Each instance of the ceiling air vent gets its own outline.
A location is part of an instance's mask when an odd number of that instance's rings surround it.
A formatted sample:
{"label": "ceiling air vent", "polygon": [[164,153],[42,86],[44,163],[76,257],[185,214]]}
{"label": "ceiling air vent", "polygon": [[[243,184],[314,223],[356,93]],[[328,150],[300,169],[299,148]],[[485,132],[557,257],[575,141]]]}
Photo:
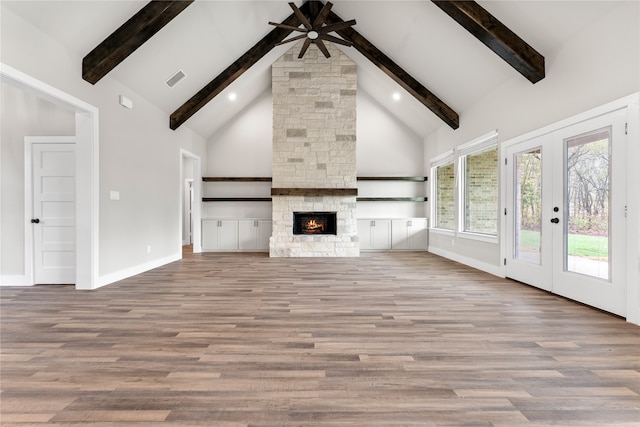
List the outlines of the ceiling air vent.
{"label": "ceiling air vent", "polygon": [[186,77],[186,74],[181,70],[179,70],[173,75],[165,82],[168,87],[172,88],[178,84],[182,79]]}

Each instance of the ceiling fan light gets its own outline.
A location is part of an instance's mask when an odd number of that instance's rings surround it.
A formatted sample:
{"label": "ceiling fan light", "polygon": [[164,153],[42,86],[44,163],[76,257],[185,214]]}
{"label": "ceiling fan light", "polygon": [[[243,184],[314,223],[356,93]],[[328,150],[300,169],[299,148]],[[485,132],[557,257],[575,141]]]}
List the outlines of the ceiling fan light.
{"label": "ceiling fan light", "polygon": [[312,40],[313,40],[317,39],[319,35],[317,31],[312,30],[307,33],[307,37]]}

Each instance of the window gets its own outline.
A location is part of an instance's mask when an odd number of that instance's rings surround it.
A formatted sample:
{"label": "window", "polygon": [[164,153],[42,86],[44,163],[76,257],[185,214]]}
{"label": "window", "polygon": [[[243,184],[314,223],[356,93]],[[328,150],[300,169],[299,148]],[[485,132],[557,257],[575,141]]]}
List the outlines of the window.
{"label": "window", "polygon": [[460,157],[462,174],[461,178],[463,183],[461,187],[463,195],[462,200],[464,213],[462,227],[462,231],[482,234],[497,235],[498,213],[498,146],[494,144],[489,147]]}
{"label": "window", "polygon": [[454,162],[448,163],[435,168],[436,196],[436,209],[435,224],[436,228],[447,229],[453,230],[455,225],[455,179]]}
{"label": "window", "polygon": [[431,183],[432,217],[432,227],[434,228],[455,231],[455,167],[453,155],[453,149],[431,161],[431,175],[432,179]]}
{"label": "window", "polygon": [[431,213],[433,228],[463,233],[489,236],[492,238],[498,234],[499,172],[497,133],[495,131],[439,156],[431,161],[431,172],[432,182],[431,191],[432,209]]}

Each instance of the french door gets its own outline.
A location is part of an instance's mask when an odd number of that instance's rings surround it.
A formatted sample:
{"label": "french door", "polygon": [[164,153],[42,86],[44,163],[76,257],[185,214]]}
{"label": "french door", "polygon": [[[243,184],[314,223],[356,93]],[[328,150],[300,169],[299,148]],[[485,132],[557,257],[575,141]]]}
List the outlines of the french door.
{"label": "french door", "polygon": [[622,316],[626,312],[625,263],[626,221],[626,141],[625,132],[626,110],[618,110],[555,131],[529,140],[505,147],[507,170],[507,255],[506,268],[508,277]]}

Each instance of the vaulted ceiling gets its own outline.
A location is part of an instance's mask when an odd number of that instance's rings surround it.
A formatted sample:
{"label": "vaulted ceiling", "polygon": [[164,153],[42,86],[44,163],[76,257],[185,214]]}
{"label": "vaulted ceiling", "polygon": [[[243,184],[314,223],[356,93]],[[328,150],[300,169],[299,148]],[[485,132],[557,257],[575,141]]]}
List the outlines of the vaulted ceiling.
{"label": "vaulted ceiling", "polygon": [[[132,90],[155,104],[169,115],[174,112],[273,29],[267,22],[281,22],[292,13],[286,1],[249,1],[197,0],[109,73]],[[460,115],[460,126],[464,126],[464,112],[477,101],[510,79],[525,78],[456,22],[432,1],[398,1],[334,0],[333,10],[338,17],[358,20],[354,29]],[[3,1],[3,5],[64,44],[83,58],[121,25],[146,5],[147,1]],[[614,1],[479,1],[478,3],[546,58],[547,75],[553,73],[553,60],[564,43],[603,14],[617,6]],[[203,136],[209,137],[270,87],[270,65],[292,46],[284,45],[273,49],[184,123]],[[355,48],[339,46],[359,66],[358,87],[418,134],[423,137],[446,124],[395,82]],[[172,89],[164,82],[180,69],[188,76]],[[227,99],[230,92],[237,94],[234,102]],[[392,93],[400,93],[400,101],[392,100]]]}

